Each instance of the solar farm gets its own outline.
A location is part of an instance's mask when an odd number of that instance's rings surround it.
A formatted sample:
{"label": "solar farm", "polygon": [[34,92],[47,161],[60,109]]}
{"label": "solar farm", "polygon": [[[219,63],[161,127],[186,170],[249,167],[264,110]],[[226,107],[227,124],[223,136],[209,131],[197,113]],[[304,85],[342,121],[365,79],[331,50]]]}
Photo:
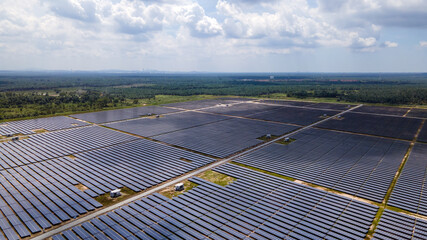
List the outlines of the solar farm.
{"label": "solar farm", "polygon": [[[0,123],[0,239],[278,239],[427,239],[427,136],[427,109],[257,99],[235,98],[220,98],[216,99],[105,111]],[[184,189],[175,189],[181,182]]]}

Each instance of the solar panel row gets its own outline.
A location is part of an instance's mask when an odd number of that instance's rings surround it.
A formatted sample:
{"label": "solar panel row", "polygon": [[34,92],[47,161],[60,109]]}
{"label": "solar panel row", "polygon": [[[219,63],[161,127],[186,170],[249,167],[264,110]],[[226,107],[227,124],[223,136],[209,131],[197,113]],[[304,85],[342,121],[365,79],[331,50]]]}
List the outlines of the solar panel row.
{"label": "solar panel row", "polygon": [[174,107],[189,110],[201,109],[202,108],[214,107],[222,105],[233,104],[249,101],[246,99],[241,99],[237,98],[236,100],[235,98],[229,99],[225,98],[223,99],[211,99],[195,101],[182,102],[176,103],[166,104],[163,106]]}
{"label": "solar panel row", "polygon": [[369,113],[377,114],[392,115],[399,116],[403,116],[407,113],[410,108],[389,107],[383,106],[369,106],[365,105],[354,110],[354,112]]}
{"label": "solar panel row", "polygon": [[394,116],[387,116],[356,113],[349,112],[342,115],[342,118],[338,119],[333,119],[323,122],[315,127],[338,130],[352,132],[379,136],[409,140],[413,140],[422,121],[421,119],[409,118]]}
{"label": "solar panel row", "polygon": [[422,128],[417,138],[417,141],[427,143],[427,123],[425,123]]}
{"label": "solar panel row", "polygon": [[244,102],[246,103],[242,103],[227,105],[222,105],[210,108],[204,109],[200,111],[212,113],[229,115],[233,116],[246,117],[251,116],[255,114],[269,111],[278,108],[278,106],[274,106],[262,104],[250,103]]}
{"label": "solar panel row", "polygon": [[323,110],[327,109],[334,110],[346,110],[350,108],[356,106],[354,105],[344,104],[324,103],[317,103],[300,101],[296,101],[278,100],[259,100],[259,102],[263,103],[280,105],[287,106],[301,106],[309,108],[319,109],[323,109]]}
{"label": "solar panel row", "polygon": [[294,107],[281,107],[265,112],[261,113],[257,113],[250,116],[250,118],[265,120],[279,122],[295,124],[302,125],[309,125],[316,122],[322,120],[325,116],[331,116],[336,115],[339,111],[325,110],[313,109]]}
{"label": "solar panel row", "polygon": [[45,162],[51,165],[51,169],[57,168],[58,170],[75,184],[80,183],[89,188],[85,192],[94,197],[114,189],[123,187],[127,187],[135,191],[140,191],[181,175],[210,163],[214,161],[214,159],[150,141],[142,139],[136,141],[98,150],[77,154],[77,158],[72,161],[65,159],[55,159]]}
{"label": "solar panel row", "polygon": [[412,117],[427,118],[427,109],[419,109],[413,108],[407,115],[407,116]]}
{"label": "solar panel row", "polygon": [[89,124],[84,122],[67,117],[63,116],[58,116],[60,117],[55,117],[43,118],[27,120],[8,122],[0,123],[0,136],[13,135],[18,134],[22,134],[27,135],[36,133],[32,130],[43,129],[49,131],[71,128],[89,125]]}
{"label": "solar panel row", "polygon": [[132,136],[98,126],[90,126],[88,127],[78,128],[48,133],[33,135],[26,139],[10,142],[0,143],[0,169],[6,169],[59,157],[108,146],[124,142],[139,139],[136,137]]}
{"label": "solar panel row", "polygon": [[279,100],[274,100],[262,99],[258,101],[261,103],[274,104],[278,105],[289,106],[306,106],[314,104],[312,102],[298,101]]}
{"label": "solar panel row", "polygon": [[[127,187],[135,191],[139,191],[150,187],[198,168],[214,161],[214,159],[143,139],[116,144],[121,142],[115,142],[124,134],[98,127],[89,127],[84,131],[80,130],[70,130],[73,134],[67,139],[64,135],[58,136],[59,132],[50,133],[49,137],[37,138],[39,144],[42,139],[45,145],[37,150],[41,151],[51,143],[55,143],[54,139],[62,137],[73,143],[71,136],[83,138],[78,134],[86,133],[93,139],[100,138],[101,140],[94,146],[103,146],[108,142],[110,146],[112,139],[115,144],[109,147],[75,154],[76,159],[61,157],[0,170],[0,218],[6,218],[4,225],[0,225],[0,237],[2,232],[10,239],[23,238],[86,213],[103,206],[92,198],[118,188]],[[81,146],[77,143],[70,145],[62,143],[64,148],[71,147],[75,150]],[[75,185],[82,184],[89,189],[83,191],[79,190]],[[88,143],[87,149],[91,149],[93,145]],[[59,152],[63,155],[69,152]]]}
{"label": "solar panel row", "polygon": [[178,146],[214,156],[223,158],[235,153],[263,142],[264,141],[256,139],[267,134],[278,135],[282,135],[298,128],[298,127],[290,125],[253,120],[236,118],[232,119],[213,123],[160,135],[154,137],[154,139]]}
{"label": "solar panel row", "polygon": [[388,203],[389,205],[403,209],[412,212],[421,214],[427,216],[427,197],[424,192],[426,188],[425,188],[427,169],[427,145],[418,143],[414,146],[398,180],[396,185],[393,190],[391,197]]}
{"label": "solar panel row", "polygon": [[378,202],[382,201],[409,146],[408,142],[374,137],[335,132],[317,129],[308,129],[293,136],[296,140],[287,145],[275,144],[268,146],[234,160],[236,162],[315,184]]}
{"label": "solar panel row", "polygon": [[224,120],[229,119],[229,117],[221,116],[212,114],[208,114],[196,112],[184,112],[168,115],[163,117],[151,119],[152,118],[145,118],[116,123],[106,124],[106,126],[113,128],[142,136],[149,137],[166,133],[180,130],[190,128]]}
{"label": "solar panel row", "polygon": [[141,107],[123,109],[104,111],[87,113],[71,115],[70,116],[87,121],[95,123],[103,123],[123,120],[142,117],[149,114],[153,114],[153,115],[170,113],[178,111],[173,109],[163,107],[151,106]]}
{"label": "solar panel row", "polygon": [[339,196],[233,165],[228,164],[214,170],[235,177],[239,179],[224,188],[197,177],[190,180],[200,184],[191,190],[170,200],[159,194],[154,194],[66,231],[56,236],[52,239],[88,239],[92,237],[99,239],[109,238],[116,239],[122,238],[129,239],[241,239],[249,238],[254,239],[301,239],[340,238],[363,239],[368,230],[377,208],[369,205]]}
{"label": "solar panel row", "polygon": [[421,240],[426,239],[427,233],[427,221],[423,219],[417,218],[400,213],[389,210],[386,209],[383,214],[378,225],[374,235],[373,239],[383,240],[414,239],[419,239]]}

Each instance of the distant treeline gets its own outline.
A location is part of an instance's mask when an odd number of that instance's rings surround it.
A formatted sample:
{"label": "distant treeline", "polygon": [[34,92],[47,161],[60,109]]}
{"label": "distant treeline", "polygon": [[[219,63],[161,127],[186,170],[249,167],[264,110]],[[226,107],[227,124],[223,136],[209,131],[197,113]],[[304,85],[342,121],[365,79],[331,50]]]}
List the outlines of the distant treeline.
{"label": "distant treeline", "polygon": [[247,96],[251,97],[280,93],[285,94],[289,97],[294,97],[303,99],[312,97],[323,98],[334,98],[338,101],[376,103],[396,105],[409,104],[427,104],[427,83],[413,82],[389,81],[377,82],[362,81],[354,82],[343,82],[339,81],[335,82],[308,80],[302,81],[268,82],[263,82],[252,80],[240,81],[242,80],[233,80],[231,81],[219,81],[215,82],[209,81],[176,81],[158,83],[151,86],[123,88],[112,88],[114,87],[103,88],[103,91],[109,94],[131,99],[150,98],[160,94],[185,96],[206,94],[211,95],[226,95]]}
{"label": "distant treeline", "polygon": [[5,92],[0,94],[0,120],[18,118],[33,117],[57,114],[58,113],[67,113],[83,111],[93,111],[102,109],[107,107],[111,107],[127,105],[124,98],[121,98],[117,96],[107,95],[102,94],[96,91],[88,91],[83,93],[73,92],[65,92],[61,93],[57,96],[50,96],[47,94],[25,93]]}
{"label": "distant treeline", "polygon": [[226,95],[245,96],[268,96],[272,94],[279,94],[302,99],[311,97],[336,99],[338,101],[376,103],[396,105],[427,104],[427,74],[328,74],[314,73],[274,74],[274,78],[267,74],[118,74],[96,73],[28,73],[24,74],[0,72],[0,119],[21,118],[82,111],[90,111],[131,105],[136,104],[138,99],[154,99],[156,95],[173,95],[177,96],[210,95],[222,96]]}

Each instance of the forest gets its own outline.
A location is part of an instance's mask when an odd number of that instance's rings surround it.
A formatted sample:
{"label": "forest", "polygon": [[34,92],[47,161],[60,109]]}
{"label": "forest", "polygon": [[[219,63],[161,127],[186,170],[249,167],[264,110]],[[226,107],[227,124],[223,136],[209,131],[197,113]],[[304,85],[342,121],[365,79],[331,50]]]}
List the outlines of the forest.
{"label": "forest", "polygon": [[135,106],[139,106],[143,103],[152,104],[162,104],[158,96],[172,96],[167,101],[171,100],[175,96],[237,96],[270,98],[280,96],[281,98],[306,99],[321,98],[329,101],[393,105],[427,105],[427,74],[420,73],[416,74],[382,74],[378,73],[364,74],[312,73],[187,73],[117,73],[95,72],[0,72],[0,120],[54,115]]}

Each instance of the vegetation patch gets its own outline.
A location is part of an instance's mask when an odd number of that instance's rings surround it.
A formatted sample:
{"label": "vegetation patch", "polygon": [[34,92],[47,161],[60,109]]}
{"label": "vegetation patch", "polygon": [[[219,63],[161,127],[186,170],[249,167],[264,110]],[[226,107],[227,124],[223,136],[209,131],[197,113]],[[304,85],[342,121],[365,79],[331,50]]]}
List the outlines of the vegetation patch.
{"label": "vegetation patch", "polygon": [[103,206],[104,207],[109,206],[126,199],[131,197],[136,194],[138,193],[126,187],[122,187],[124,188],[121,188],[121,196],[120,196],[116,198],[111,198],[110,196],[110,192],[106,193],[95,198],[95,200],[102,204]]}
{"label": "vegetation patch", "polygon": [[267,135],[264,135],[256,139],[264,141],[269,141],[277,138],[281,136],[273,135],[270,136],[272,137],[267,137]]}
{"label": "vegetation patch", "polygon": [[401,212],[407,214],[408,214],[408,211],[403,210],[403,209],[387,205],[386,208],[393,211],[397,212]]}
{"label": "vegetation patch", "polygon": [[0,142],[18,141],[19,140],[27,139],[30,137],[25,135],[20,134],[16,134],[11,137],[7,137],[2,139],[0,137]]}
{"label": "vegetation patch", "polygon": [[138,84],[125,85],[117,86],[112,87],[115,88],[126,88],[141,87],[146,87],[155,86],[154,84],[150,84],[140,83]]}
{"label": "vegetation patch", "polygon": [[320,118],[325,119],[331,116],[328,116],[330,115],[324,114],[319,117]]}
{"label": "vegetation patch", "polygon": [[297,139],[290,138],[286,141],[285,139],[281,139],[275,142],[276,143],[280,144],[287,145],[291,143]]}
{"label": "vegetation patch", "polygon": [[260,172],[273,176],[277,177],[291,181],[295,181],[296,179],[279,174],[272,172],[264,170],[250,166],[243,164],[235,162],[231,162],[231,164],[234,164],[243,167],[248,168],[252,170]]}
{"label": "vegetation patch", "polygon": [[182,191],[175,191],[175,186],[170,186],[161,190],[159,193],[166,197],[170,198],[171,199],[192,189],[197,186],[199,185],[188,180],[187,180],[183,182],[184,184],[184,190]]}
{"label": "vegetation patch", "polygon": [[89,190],[88,189],[88,187],[84,186],[84,185],[80,183],[76,185],[74,185],[74,186],[81,191]]}
{"label": "vegetation patch", "polygon": [[340,115],[333,118],[335,120],[342,120],[346,119],[342,116]]}
{"label": "vegetation patch", "polygon": [[77,158],[77,157],[71,154],[69,155],[67,155],[65,156],[73,160]]}
{"label": "vegetation patch", "polygon": [[151,119],[163,118],[165,116],[161,115],[154,115],[148,116],[148,115],[144,117]]}
{"label": "vegetation patch", "polygon": [[35,130],[30,130],[33,132],[37,134],[41,133],[45,133],[49,131],[45,129],[33,129]]}
{"label": "vegetation patch", "polygon": [[198,175],[198,177],[219,185],[221,186],[225,186],[231,183],[237,179],[235,178],[215,171],[209,170]]}
{"label": "vegetation patch", "polygon": [[377,212],[376,216],[375,216],[371,226],[367,234],[367,235],[366,239],[370,239],[372,238],[375,231],[381,219],[381,217],[384,211],[384,206],[380,206],[378,211]]}

